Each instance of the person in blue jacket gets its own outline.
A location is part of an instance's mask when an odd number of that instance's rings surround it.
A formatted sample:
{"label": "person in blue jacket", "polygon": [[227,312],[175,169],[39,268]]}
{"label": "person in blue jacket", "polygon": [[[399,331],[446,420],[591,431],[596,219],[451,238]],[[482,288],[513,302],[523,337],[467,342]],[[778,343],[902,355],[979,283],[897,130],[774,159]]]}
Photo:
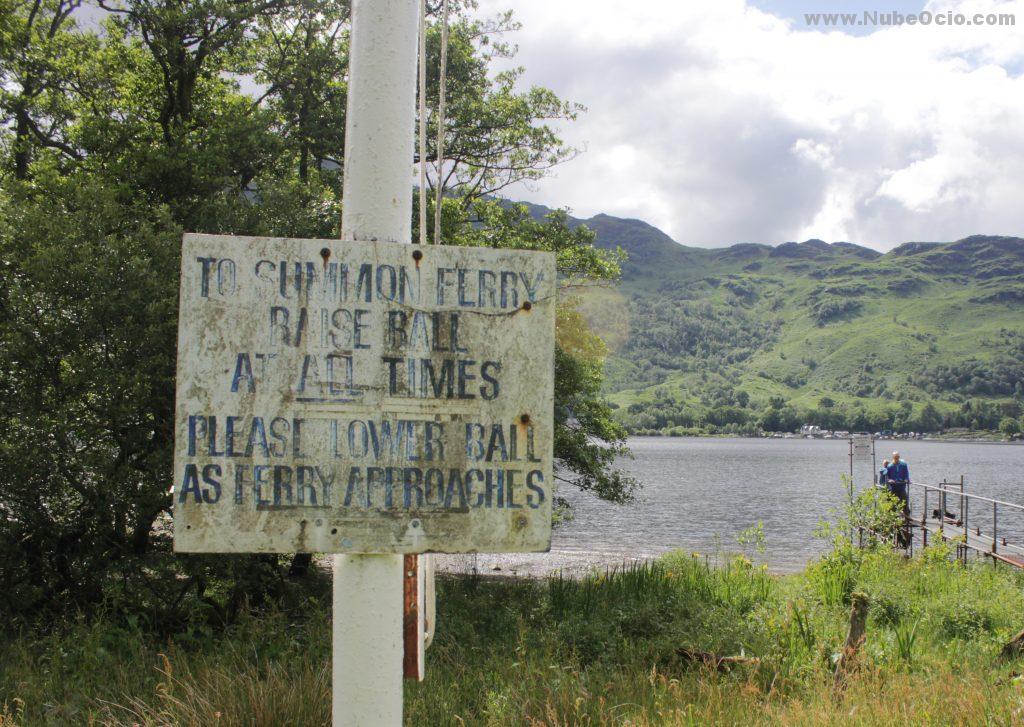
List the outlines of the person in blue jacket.
{"label": "person in blue jacket", "polygon": [[[904,517],[908,519],[910,514],[909,493],[910,474],[907,463],[901,459],[899,452],[894,451],[892,455],[892,461],[886,469],[886,481],[888,490],[901,501]],[[901,538],[901,545],[906,537],[905,532]]]}
{"label": "person in blue jacket", "polygon": [[909,470],[907,463],[902,460],[899,452],[893,451],[892,460],[887,467],[886,474],[886,480],[889,487],[893,494],[905,500],[908,492],[908,485],[910,481]]}

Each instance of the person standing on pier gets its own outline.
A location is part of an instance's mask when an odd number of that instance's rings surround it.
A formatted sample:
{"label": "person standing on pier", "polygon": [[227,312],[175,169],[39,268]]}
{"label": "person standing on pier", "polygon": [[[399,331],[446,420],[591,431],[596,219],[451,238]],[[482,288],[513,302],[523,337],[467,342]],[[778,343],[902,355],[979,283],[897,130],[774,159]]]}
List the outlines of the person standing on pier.
{"label": "person standing on pier", "polygon": [[889,464],[889,460],[883,460],[882,467],[877,474],[877,484],[879,487],[883,487],[887,486],[888,474],[887,472]]}
{"label": "person standing on pier", "polygon": [[910,480],[908,464],[901,459],[901,455],[898,451],[894,451],[892,455],[892,462],[887,465],[886,472],[886,483],[889,490],[893,495],[900,499],[903,504],[905,514],[909,515],[909,484]]}
{"label": "person standing on pier", "polygon": [[892,461],[886,469],[886,482],[888,491],[901,501],[904,520],[904,526],[900,531],[898,542],[901,547],[906,547],[909,543],[909,533],[905,523],[910,517],[909,488],[910,479],[908,464],[901,459],[901,454],[895,450],[892,454]]}

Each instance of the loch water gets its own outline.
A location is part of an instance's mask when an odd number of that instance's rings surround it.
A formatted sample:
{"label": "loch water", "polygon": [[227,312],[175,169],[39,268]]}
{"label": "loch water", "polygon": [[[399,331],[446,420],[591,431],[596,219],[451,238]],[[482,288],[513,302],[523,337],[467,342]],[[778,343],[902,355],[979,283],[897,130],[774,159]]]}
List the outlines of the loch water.
{"label": "loch water", "polygon": [[[642,437],[628,441],[634,457],[619,464],[643,483],[636,503],[625,506],[612,505],[564,486],[559,493],[572,503],[573,519],[555,528],[549,561],[575,565],[655,556],[674,549],[713,555],[738,551],[737,534],[761,521],[765,535],[764,552],[756,558],[778,572],[798,570],[827,546],[813,534],[818,523],[847,498],[841,476],[850,472],[848,440]],[[1024,445],[1009,444],[879,440],[875,443],[878,466],[896,448],[909,464],[912,481],[932,483],[965,477],[967,491],[1024,505]],[[1000,511],[1000,534],[1024,544],[1024,515]],[[871,483],[872,465],[869,461],[855,464],[855,482],[858,489]],[[972,504],[971,519],[989,531],[990,509],[980,503]],[[920,514],[921,492],[915,488],[911,505],[915,516]]]}

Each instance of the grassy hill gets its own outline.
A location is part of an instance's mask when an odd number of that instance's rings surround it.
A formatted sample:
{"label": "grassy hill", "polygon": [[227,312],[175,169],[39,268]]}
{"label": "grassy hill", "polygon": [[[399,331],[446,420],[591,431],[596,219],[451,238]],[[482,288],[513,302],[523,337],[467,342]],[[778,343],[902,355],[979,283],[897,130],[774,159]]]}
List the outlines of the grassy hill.
{"label": "grassy hill", "polygon": [[606,338],[610,351],[606,367],[608,392],[619,417],[635,432],[689,433],[699,431],[736,432],[793,430],[803,423],[855,430],[933,431],[953,427],[1013,431],[1024,412],[1024,239],[977,235],[951,243],[909,242],[885,254],[852,243],[789,242],[776,246],[741,244],[719,249],[685,247],[645,222],[599,215],[574,222],[594,229],[599,247],[621,246],[631,255],[619,286],[588,291],[582,307],[595,330]]}

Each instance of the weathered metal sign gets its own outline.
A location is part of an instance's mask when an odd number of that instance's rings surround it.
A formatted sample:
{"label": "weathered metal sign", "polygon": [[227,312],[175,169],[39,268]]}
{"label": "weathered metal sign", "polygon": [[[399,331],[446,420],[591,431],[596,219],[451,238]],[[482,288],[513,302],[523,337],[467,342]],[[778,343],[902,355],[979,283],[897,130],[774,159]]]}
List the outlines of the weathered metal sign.
{"label": "weathered metal sign", "polygon": [[852,447],[852,454],[855,459],[860,460],[867,460],[871,458],[873,450],[873,440],[867,436],[855,436],[851,439]]}
{"label": "weathered metal sign", "polygon": [[198,235],[188,234],[183,239],[178,349],[174,501],[175,550],[187,552],[326,552],[381,553],[541,551],[549,548],[552,492],[552,446],[555,265],[552,253],[383,243]]}

